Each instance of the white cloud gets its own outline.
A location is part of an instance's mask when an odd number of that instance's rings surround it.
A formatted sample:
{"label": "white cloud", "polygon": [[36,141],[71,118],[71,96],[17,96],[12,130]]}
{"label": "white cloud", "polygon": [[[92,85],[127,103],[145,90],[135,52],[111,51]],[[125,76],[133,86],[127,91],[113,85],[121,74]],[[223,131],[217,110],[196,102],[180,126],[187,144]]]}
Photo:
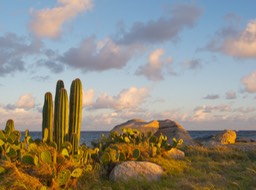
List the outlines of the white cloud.
{"label": "white cloud", "polygon": [[136,74],[141,75],[143,75],[150,80],[156,81],[164,79],[163,78],[163,71],[164,62],[161,58],[164,54],[164,50],[162,49],[155,49],[148,57],[148,63],[138,68]]}
{"label": "white cloud", "polygon": [[83,91],[83,107],[91,106],[93,103],[95,93],[93,89],[89,89],[85,91]]}
{"label": "white cloud", "polygon": [[58,2],[57,6],[51,9],[47,8],[42,10],[32,11],[33,20],[31,21],[30,26],[31,31],[35,33],[36,36],[43,37],[54,38],[58,37],[61,33],[61,30],[64,23],[69,20],[75,17],[80,13],[84,11],[89,10],[92,6],[92,0],[58,0]]}
{"label": "white cloud", "polygon": [[225,118],[226,113],[228,113],[232,112],[232,110],[231,105],[220,104],[220,105],[213,106],[209,105],[199,106],[195,108],[191,117],[190,118],[191,121],[206,121],[211,120],[211,121],[216,119],[217,118],[219,119],[220,117]]}
{"label": "white cloud", "polygon": [[220,35],[218,36],[214,39],[207,45],[206,49],[213,51],[217,51],[234,57],[245,58],[255,58],[256,56],[256,20],[251,20],[247,25],[245,29],[241,31],[237,31],[237,30],[231,27],[222,29],[218,34]]}
{"label": "white cloud", "polygon": [[147,63],[143,65],[140,66],[135,73],[137,75],[141,75],[145,76],[148,80],[157,81],[163,80],[165,75],[167,74],[170,75],[176,75],[176,73],[171,66],[172,66],[173,60],[173,58],[171,57],[164,57],[164,53],[165,53],[164,49],[160,48],[156,49],[149,54]]}
{"label": "white cloud", "polygon": [[24,94],[26,95],[22,95],[16,103],[16,107],[21,109],[25,109],[26,110],[31,109],[35,107],[35,98],[30,94]]}
{"label": "white cloud", "polygon": [[121,45],[118,45],[108,38],[100,41],[96,41],[94,37],[89,37],[81,42],[80,46],[75,48],[71,48],[60,57],[58,61],[62,62],[71,67],[80,69],[85,72],[92,71],[103,71],[111,69],[120,69],[124,67],[132,56],[132,52],[133,50],[128,47],[125,47]]}
{"label": "white cloud", "polygon": [[130,87],[129,89],[125,89],[120,92],[117,96],[111,96],[106,93],[101,94],[96,100],[91,107],[93,109],[105,109],[122,110],[126,110],[139,108],[141,105],[149,95],[149,92],[147,88],[142,88]]}
{"label": "white cloud", "polygon": [[256,57],[256,20],[251,20],[247,25],[244,31],[241,32],[237,38],[232,39],[228,39],[223,43],[223,47],[222,48],[224,51],[226,53],[233,56],[238,57]]}
{"label": "white cloud", "polygon": [[32,131],[37,131],[41,130],[42,120],[42,114],[37,111],[33,111],[21,108],[9,109],[0,105],[0,116],[1,114],[0,120],[0,124],[1,126],[5,126],[6,122],[8,119],[12,119],[14,120],[15,128],[18,130],[22,130],[28,129]]}
{"label": "white cloud", "polygon": [[245,88],[245,92],[246,91],[250,93],[255,93],[256,91],[256,71],[254,72],[253,72],[247,76],[246,75],[243,79],[242,77],[242,82]]}

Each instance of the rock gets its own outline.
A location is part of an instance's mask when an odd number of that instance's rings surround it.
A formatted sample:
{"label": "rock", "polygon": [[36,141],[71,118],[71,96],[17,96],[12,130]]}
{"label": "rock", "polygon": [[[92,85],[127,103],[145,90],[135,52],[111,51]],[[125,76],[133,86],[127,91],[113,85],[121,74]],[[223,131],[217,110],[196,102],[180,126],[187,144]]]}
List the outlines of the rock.
{"label": "rock", "polygon": [[121,124],[114,127],[111,131],[115,131],[119,133],[122,133],[122,129],[124,128],[128,128],[137,129],[144,133],[151,131],[153,135],[158,129],[159,128],[159,124],[157,120],[155,120],[148,122],[145,121],[140,119],[133,119]]}
{"label": "rock", "polygon": [[128,128],[137,129],[141,131],[142,132],[146,133],[150,131],[157,136],[159,136],[162,132],[162,134],[167,136],[168,138],[169,143],[172,144],[172,139],[175,138],[178,140],[183,138],[183,143],[187,145],[193,145],[195,144],[192,138],[186,130],[179,124],[178,123],[171,120],[155,120],[148,122],[138,119],[134,119],[126,122],[122,124],[116,126],[111,130],[120,133],[122,133],[122,128]]}
{"label": "rock", "polygon": [[121,180],[126,181],[130,179],[143,180],[149,180],[147,181],[158,180],[163,175],[164,171],[162,167],[156,164],[149,162],[143,161],[145,162],[137,161],[125,161],[127,162],[122,162],[114,167],[110,174],[110,180],[116,181]]}
{"label": "rock", "polygon": [[154,134],[157,136],[159,136],[161,133],[167,136],[168,138],[169,143],[172,144],[172,139],[175,138],[178,140],[181,139],[183,140],[183,144],[188,145],[194,145],[195,143],[194,141],[188,132],[178,123],[171,120],[158,120],[159,124],[159,130]]}
{"label": "rock", "polygon": [[172,149],[164,153],[164,156],[170,158],[178,160],[181,160],[185,158],[185,153],[182,151],[176,148],[172,148]]}
{"label": "rock", "polygon": [[236,141],[236,132],[232,130],[225,130],[217,134],[206,137],[195,139],[200,142],[200,144],[204,145],[205,146],[215,146],[227,144],[234,144]]}
{"label": "rock", "polygon": [[216,135],[215,139],[222,144],[234,144],[236,140],[236,132],[232,130],[225,130],[221,133]]}

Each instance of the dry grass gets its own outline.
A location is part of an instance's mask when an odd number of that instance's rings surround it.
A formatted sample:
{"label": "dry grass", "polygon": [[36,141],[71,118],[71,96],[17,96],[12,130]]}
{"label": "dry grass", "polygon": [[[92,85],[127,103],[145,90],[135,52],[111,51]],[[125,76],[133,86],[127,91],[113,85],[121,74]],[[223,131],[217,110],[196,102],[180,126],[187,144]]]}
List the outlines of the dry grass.
{"label": "dry grass", "polygon": [[14,190],[30,190],[40,189],[40,188],[42,185],[38,178],[32,177],[34,176],[29,175],[16,167],[16,165],[8,161],[1,161],[1,166],[5,168],[6,171],[1,178],[0,184],[1,190],[4,189],[9,190],[13,189]]}

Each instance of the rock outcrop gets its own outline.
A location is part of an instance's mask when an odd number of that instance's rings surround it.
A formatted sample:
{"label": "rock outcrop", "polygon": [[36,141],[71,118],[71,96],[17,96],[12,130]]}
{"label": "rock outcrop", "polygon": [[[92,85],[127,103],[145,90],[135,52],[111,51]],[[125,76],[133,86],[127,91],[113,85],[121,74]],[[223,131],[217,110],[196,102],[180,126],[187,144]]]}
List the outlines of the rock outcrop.
{"label": "rock outcrop", "polygon": [[178,139],[182,139],[183,140],[183,144],[190,145],[194,145],[194,142],[192,138],[188,132],[188,131],[183,128],[180,124],[171,120],[158,120],[159,124],[159,128],[157,132],[154,134],[157,136],[161,134],[161,133],[167,136],[170,144],[172,143],[172,139],[175,138],[178,140]]}
{"label": "rock outcrop", "polygon": [[159,136],[162,132],[162,134],[167,136],[168,138],[169,143],[172,144],[172,139],[175,138],[178,140],[183,138],[183,143],[187,145],[193,145],[194,143],[193,139],[191,137],[187,131],[179,124],[178,123],[171,120],[155,120],[148,122],[138,119],[134,119],[126,122],[122,124],[116,126],[111,130],[113,131],[117,131],[118,133],[122,133],[122,129],[125,128],[139,129],[140,131],[146,133],[150,131],[157,136]]}
{"label": "rock outcrop", "polygon": [[236,141],[236,132],[232,130],[225,130],[217,134],[206,137],[195,139],[201,144],[207,146],[212,146],[228,144],[234,144]]}
{"label": "rock outcrop", "polygon": [[144,133],[146,133],[150,131],[152,132],[152,134],[156,133],[156,132],[159,128],[159,124],[157,120],[155,120],[148,122],[145,121],[140,119],[131,119],[133,120],[129,120],[126,122],[116,126],[111,130],[120,133],[122,133],[122,129],[124,128],[128,128],[137,129]]}
{"label": "rock outcrop", "polygon": [[143,180],[149,180],[147,181],[158,180],[163,175],[164,171],[162,167],[156,164],[149,162],[143,161],[145,162],[135,161],[125,161],[127,162],[122,162],[114,167],[109,176],[110,180],[117,181],[121,180],[126,181],[130,179]]}

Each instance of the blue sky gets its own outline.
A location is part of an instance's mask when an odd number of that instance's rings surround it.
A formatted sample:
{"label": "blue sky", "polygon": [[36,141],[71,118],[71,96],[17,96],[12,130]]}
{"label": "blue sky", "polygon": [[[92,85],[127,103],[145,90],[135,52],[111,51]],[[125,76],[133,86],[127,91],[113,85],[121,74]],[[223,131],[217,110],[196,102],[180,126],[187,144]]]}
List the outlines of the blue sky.
{"label": "blue sky", "polygon": [[123,1],[113,0],[38,0],[16,1],[11,0],[0,4],[0,124],[3,128],[9,118],[13,119],[17,129],[41,130],[43,101],[45,92],[50,91],[54,95],[57,80],[62,79],[68,92],[71,82],[76,78],[80,78],[83,84],[84,97],[83,106],[83,121],[82,130],[109,130],[116,125],[133,118],[139,118],[148,121],[156,119],[170,119],[179,122],[188,130],[221,130],[225,129],[246,130],[256,130],[256,14],[251,2],[239,0],[234,2],[228,1],[194,0],[180,1],[158,0]]}

